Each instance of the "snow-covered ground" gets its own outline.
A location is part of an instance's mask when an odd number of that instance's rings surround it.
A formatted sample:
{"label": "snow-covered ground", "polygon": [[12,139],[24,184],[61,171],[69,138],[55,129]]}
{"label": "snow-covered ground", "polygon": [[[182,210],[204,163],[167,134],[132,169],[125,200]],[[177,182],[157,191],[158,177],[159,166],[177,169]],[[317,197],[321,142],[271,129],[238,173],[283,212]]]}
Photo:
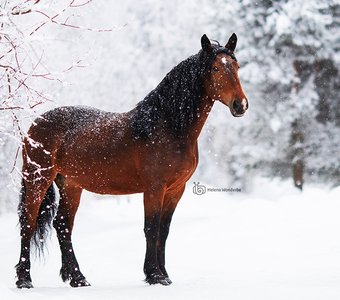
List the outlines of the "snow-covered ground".
{"label": "snow-covered ground", "polygon": [[302,193],[292,187],[290,182],[271,181],[262,179],[256,181],[254,191],[250,194],[237,193],[209,192],[200,196],[192,193],[193,182],[189,183],[185,194],[175,214],[167,246],[167,268],[173,283],[170,287],[148,285],[144,283],[142,270],[145,247],[143,228],[143,209],[141,195],[125,197],[103,197],[85,193],[76,219],[73,241],[80,266],[92,287],[73,289],[62,282],[59,276],[60,255],[54,231],[49,247],[49,252],[44,261],[33,260],[32,277],[35,288],[31,290],[17,290],[14,285],[14,269],[19,253],[19,237],[16,214],[10,213],[0,216],[0,299],[7,299],[130,299],[217,299],[286,300],[340,299],[340,187],[332,190],[308,185]]}

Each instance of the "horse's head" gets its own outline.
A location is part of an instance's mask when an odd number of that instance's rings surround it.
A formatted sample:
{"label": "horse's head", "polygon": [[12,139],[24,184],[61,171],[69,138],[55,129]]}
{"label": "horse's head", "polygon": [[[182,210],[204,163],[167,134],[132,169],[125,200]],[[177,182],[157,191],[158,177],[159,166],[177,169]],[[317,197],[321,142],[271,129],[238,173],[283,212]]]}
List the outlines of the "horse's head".
{"label": "horse's head", "polygon": [[205,93],[212,99],[217,100],[228,106],[232,115],[235,117],[243,116],[248,108],[248,101],[241,86],[238,75],[238,70],[239,66],[234,54],[237,41],[237,37],[234,32],[227,43],[224,48],[218,44],[212,44],[206,35],[202,36],[201,41],[203,52],[212,58],[212,62],[209,65],[209,69],[204,80]]}

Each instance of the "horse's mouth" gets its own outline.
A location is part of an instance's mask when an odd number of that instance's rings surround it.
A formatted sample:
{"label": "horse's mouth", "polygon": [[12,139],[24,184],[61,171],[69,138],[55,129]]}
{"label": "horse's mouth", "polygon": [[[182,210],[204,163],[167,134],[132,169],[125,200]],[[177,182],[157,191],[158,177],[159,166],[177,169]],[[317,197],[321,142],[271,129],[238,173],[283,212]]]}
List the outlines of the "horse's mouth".
{"label": "horse's mouth", "polygon": [[246,110],[242,112],[237,112],[231,109],[232,110],[230,110],[233,117],[240,117],[244,116],[244,115],[246,111]]}

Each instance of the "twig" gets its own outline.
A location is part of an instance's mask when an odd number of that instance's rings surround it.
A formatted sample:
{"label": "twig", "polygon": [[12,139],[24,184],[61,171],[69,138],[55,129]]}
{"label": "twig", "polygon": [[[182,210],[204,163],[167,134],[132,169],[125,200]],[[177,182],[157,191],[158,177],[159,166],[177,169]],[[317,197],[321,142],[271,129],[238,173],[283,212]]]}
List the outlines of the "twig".
{"label": "twig", "polygon": [[[35,0],[33,4],[29,7],[23,8],[18,5],[13,7],[11,13],[13,15],[23,15],[32,12],[32,8],[34,4],[35,5],[41,1],[39,0]],[[30,0],[27,0],[23,3],[27,3],[31,1]]]}
{"label": "twig", "polygon": [[21,146],[20,144],[17,148],[15,157],[12,168],[10,172],[11,175],[16,168],[16,165],[19,153]]}
{"label": "twig", "polygon": [[75,7],[73,8],[84,6],[88,4],[94,0],[89,0],[83,3],[79,4],[72,4],[76,1],[74,0],[70,3],[70,7]]}
{"label": "twig", "polygon": [[91,28],[67,23],[70,18],[70,16],[66,18],[67,19],[63,22],[57,21],[57,18],[61,16],[68,8],[76,8],[84,6],[92,2],[94,0],[89,0],[83,3],[79,4],[74,4],[76,0],[72,0],[68,6],[64,8],[58,13],[51,17],[51,16],[42,11],[38,10],[33,11],[35,12],[42,15],[48,19],[49,20],[42,23],[29,34],[32,35],[42,28],[44,26],[49,22],[51,22],[57,25],[63,26],[71,28],[79,29],[96,32],[110,32],[114,29],[105,29]]}
{"label": "twig", "polygon": [[14,110],[22,110],[25,108],[18,106],[13,106],[11,107],[0,107],[0,111],[11,110],[11,111]]}

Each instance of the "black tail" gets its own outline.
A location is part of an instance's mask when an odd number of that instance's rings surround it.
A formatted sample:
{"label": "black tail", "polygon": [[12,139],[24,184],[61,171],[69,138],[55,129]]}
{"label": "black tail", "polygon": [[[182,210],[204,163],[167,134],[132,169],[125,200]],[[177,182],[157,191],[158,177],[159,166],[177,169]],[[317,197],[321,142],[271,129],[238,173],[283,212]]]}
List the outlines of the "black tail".
{"label": "black tail", "polygon": [[[48,189],[40,206],[36,224],[36,227],[31,240],[31,245],[34,246],[37,251],[37,254],[43,254],[46,241],[52,227],[52,222],[54,218],[57,208],[55,193],[53,183]],[[19,219],[21,226],[26,226],[26,217],[24,212],[25,202],[26,188],[23,180],[22,185],[20,196],[20,202],[18,208]]]}

